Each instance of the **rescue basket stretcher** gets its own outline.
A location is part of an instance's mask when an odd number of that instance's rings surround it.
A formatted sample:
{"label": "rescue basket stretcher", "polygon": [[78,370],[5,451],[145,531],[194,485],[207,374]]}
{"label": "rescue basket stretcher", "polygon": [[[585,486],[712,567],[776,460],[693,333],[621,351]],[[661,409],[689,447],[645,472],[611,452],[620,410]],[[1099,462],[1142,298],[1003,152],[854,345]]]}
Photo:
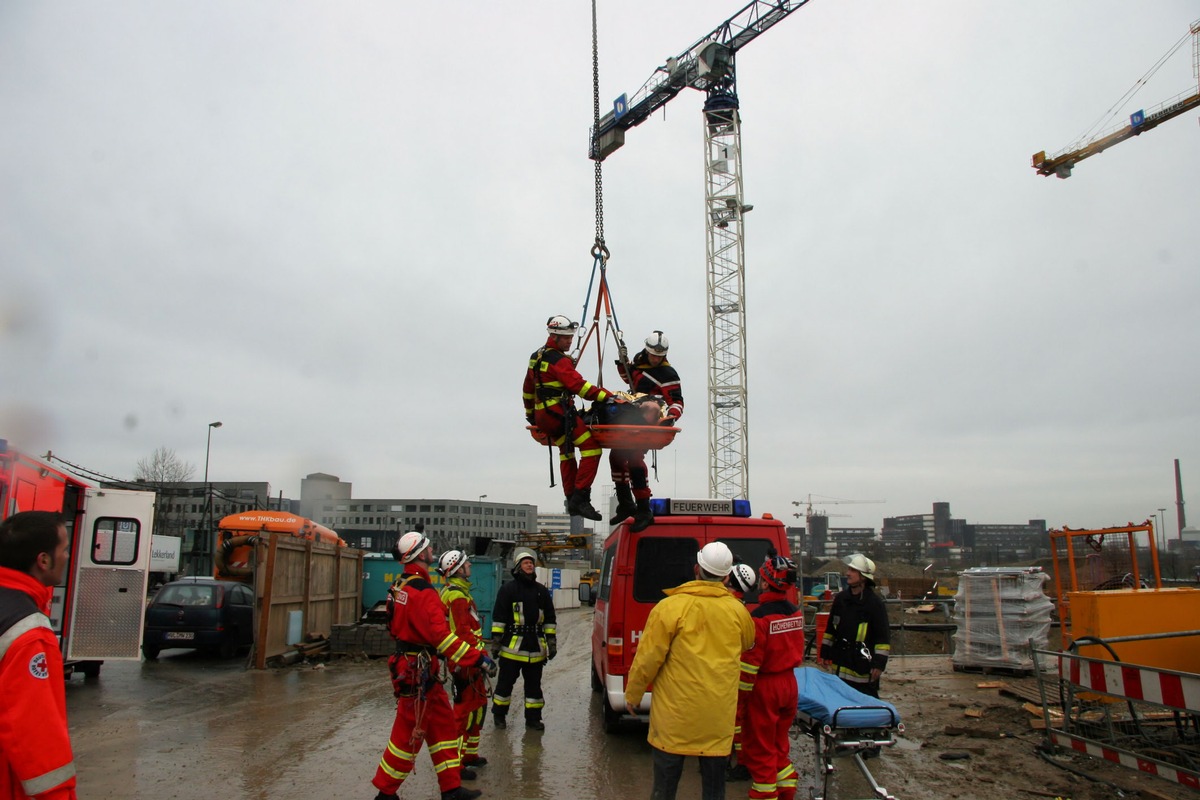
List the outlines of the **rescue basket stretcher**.
{"label": "rescue basket stretcher", "polygon": [[864,760],[864,755],[873,755],[895,744],[894,733],[902,733],[904,728],[894,705],[858,691],[837,677],[812,667],[801,667],[794,670],[798,691],[797,713],[793,726],[813,738],[815,749],[814,775],[821,777],[821,786],[811,790],[812,800],[822,800],[827,796],[830,777],[835,770],[833,757],[849,755],[872,789],[872,797],[881,800],[895,800],[894,796],[876,782]]}
{"label": "rescue basket stretcher", "polygon": [[[659,450],[669,446],[681,429],[677,427],[650,425],[589,425],[589,429],[597,443],[604,449],[639,450]],[[527,426],[533,439],[543,446],[550,444],[548,438],[544,432],[535,426]]]}

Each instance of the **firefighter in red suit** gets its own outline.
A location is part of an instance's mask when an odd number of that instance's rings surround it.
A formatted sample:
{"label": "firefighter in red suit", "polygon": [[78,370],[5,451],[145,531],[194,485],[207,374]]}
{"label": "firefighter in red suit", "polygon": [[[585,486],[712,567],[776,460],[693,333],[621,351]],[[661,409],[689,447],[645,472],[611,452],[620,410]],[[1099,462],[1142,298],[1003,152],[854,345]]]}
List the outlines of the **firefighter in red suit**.
{"label": "firefighter in red suit", "polygon": [[396,653],[388,659],[397,704],[396,715],[389,741],[372,782],[379,791],[375,800],[397,800],[399,787],[413,770],[414,762],[423,742],[427,743],[443,800],[472,800],[482,793],[461,786],[461,769],[458,746],[460,736],[450,699],[438,679],[441,657],[456,666],[479,666],[492,671],[496,667],[483,651],[450,631],[447,622],[447,609],[430,582],[427,567],[433,559],[430,540],[419,531],[404,533],[397,544],[395,555],[404,565],[404,577],[392,587],[389,597],[389,630],[396,643]]}
{"label": "firefighter in red suit", "polygon": [[57,513],[42,511],[18,512],[0,524],[0,799],[75,800],[76,795],[76,773],[68,730],[61,649],[49,620],[53,587],[61,583],[69,557],[68,536],[63,518]]}
{"label": "firefighter in red suit", "polygon": [[[597,474],[602,448],[574,409],[574,395],[588,401],[602,401],[611,396],[610,392],[585,380],[575,368],[574,360],[567,354],[579,326],[560,314],[547,320],[548,337],[545,346],[531,354],[523,385],[523,402],[527,422],[541,430],[560,451],[560,472],[569,514],[595,520],[603,519],[591,503],[591,487]],[[579,448],[579,463],[575,457],[574,448]]]}
{"label": "firefighter in red suit", "polygon": [[[629,366],[627,381],[632,392],[661,397],[666,406],[663,424],[674,424],[681,416],[684,408],[680,377],[667,358],[669,342],[664,332],[655,330],[646,338],[644,349],[638,352]],[[654,517],[649,504],[652,493],[648,484],[648,470],[645,459],[645,450],[614,449],[610,451],[610,469],[618,504],[615,514],[609,523],[615,525],[631,515],[634,521],[629,528],[634,532],[640,532],[653,523]]]}
{"label": "firefighter in red suit", "polygon": [[[486,712],[488,697],[488,687],[485,673],[477,666],[456,668],[452,674],[455,718],[461,735],[460,757],[463,768],[482,767],[488,763],[487,759],[479,756],[480,733]],[[483,649],[481,620],[471,593],[471,565],[468,555],[460,550],[449,550],[440,557],[437,570],[447,581],[440,594],[448,610],[448,621],[451,631],[475,648]]]}
{"label": "firefighter in red suit", "polygon": [[790,743],[788,732],[796,714],[798,691],[793,669],[802,665],[804,649],[804,613],[787,598],[787,591],[796,581],[796,567],[792,560],[770,553],[759,571],[760,584],[759,605],[751,614],[756,630],[755,646],[742,655],[742,686],[751,686],[744,720],[741,759],[750,772],[751,785],[748,797],[752,800],[793,800],[798,782],[796,771],[790,760]]}

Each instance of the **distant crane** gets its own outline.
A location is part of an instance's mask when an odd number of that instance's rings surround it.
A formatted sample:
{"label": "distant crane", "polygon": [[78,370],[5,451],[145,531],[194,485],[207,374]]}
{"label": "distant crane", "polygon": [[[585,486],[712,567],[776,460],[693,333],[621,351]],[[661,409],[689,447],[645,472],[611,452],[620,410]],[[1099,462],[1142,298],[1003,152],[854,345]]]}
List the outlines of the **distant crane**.
{"label": "distant crane", "polygon": [[[1200,91],[1194,89],[1179,95],[1151,109],[1148,114],[1144,109],[1132,114],[1128,125],[1095,138],[1083,144],[1069,148],[1048,158],[1044,150],[1032,156],[1032,166],[1043,176],[1054,175],[1062,179],[1070,177],[1074,166],[1080,161],[1151,129],[1200,105]],[[1200,19],[1191,24],[1189,30],[1193,40],[1193,72],[1200,89]],[[1152,69],[1151,74],[1188,40],[1185,35]],[[1144,83],[1145,77],[1137,85]]]}
{"label": "distant crane", "polygon": [[806,4],[808,0],[754,0],[678,55],[668,58],[630,99],[624,93],[614,103],[614,109],[601,119],[597,110],[588,156],[598,163],[624,144],[625,132],[644,121],[687,87],[707,93],[703,113],[706,147],[706,199],[708,318],[708,345],[709,491],[711,497],[749,497],[748,414],[745,319],[743,215],[753,207],[743,203],[739,103],[737,98],[734,53]]}
{"label": "distant crane", "polygon": [[[826,497],[817,495],[817,504],[822,505],[855,504],[877,504],[886,502],[886,500],[879,500],[857,501],[845,499]],[[815,516],[849,516],[847,515],[831,515],[818,511],[814,513],[813,502],[814,495],[810,493],[806,497],[806,501],[792,501],[793,506],[799,506],[804,505],[806,509],[804,517],[807,519]],[[799,517],[799,513],[793,516]]]}

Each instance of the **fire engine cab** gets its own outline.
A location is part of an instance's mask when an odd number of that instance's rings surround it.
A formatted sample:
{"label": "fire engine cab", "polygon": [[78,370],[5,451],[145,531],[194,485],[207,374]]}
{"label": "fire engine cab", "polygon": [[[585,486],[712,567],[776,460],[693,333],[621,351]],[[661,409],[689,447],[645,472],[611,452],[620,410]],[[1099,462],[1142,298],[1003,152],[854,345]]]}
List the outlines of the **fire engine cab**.
{"label": "fire engine cab", "polygon": [[139,660],[149,571],[154,500],[154,492],[96,488],[46,463],[9,448],[7,442],[0,438],[0,519],[19,512],[32,510],[62,512],[68,530],[70,559],[62,584],[54,589],[50,623],[59,639],[68,676],[76,670],[87,676],[97,676],[104,660]]}
{"label": "fire engine cab", "polygon": [[[662,590],[693,580],[697,552],[705,545],[718,540],[729,546],[736,560],[758,569],[771,549],[784,556],[791,556],[784,524],[767,514],[752,519],[749,500],[652,498],[655,523],[637,534],[629,530],[629,519],[619,524],[604,542],[599,587],[596,596],[592,641],[592,689],[603,694],[604,729],[610,733],[617,731],[623,721],[636,719],[625,712],[625,682],[647,619],[653,606],[666,596]],[[643,698],[638,719],[646,719],[652,698],[652,690]],[[757,607],[757,588],[745,596],[749,611]]]}

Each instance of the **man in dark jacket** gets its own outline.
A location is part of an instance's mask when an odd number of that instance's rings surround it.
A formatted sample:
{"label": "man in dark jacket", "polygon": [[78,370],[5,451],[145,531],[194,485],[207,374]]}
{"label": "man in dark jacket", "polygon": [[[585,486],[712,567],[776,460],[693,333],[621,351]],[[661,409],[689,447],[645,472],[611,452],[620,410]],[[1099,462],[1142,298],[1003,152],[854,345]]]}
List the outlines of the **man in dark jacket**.
{"label": "man in dark jacket", "polygon": [[870,696],[878,697],[880,677],[886,666],[890,651],[890,637],[888,616],[884,602],[874,591],[875,563],[862,554],[853,554],[847,560],[846,578],[848,586],[834,597],[819,656],[833,665],[831,671],[852,687]]}
{"label": "man in dark jacket", "polygon": [[76,796],[76,773],[68,731],[61,650],[49,619],[53,588],[61,583],[69,558],[68,536],[62,515],[45,511],[19,512],[0,523],[0,797],[16,799],[73,800]]}
{"label": "man in dark jacket", "polygon": [[[645,339],[645,347],[635,355],[628,369],[621,369],[622,375],[629,384],[631,392],[659,397],[663,406],[662,424],[674,425],[681,416],[684,408],[680,377],[668,360],[669,341],[663,331],[654,331]],[[629,528],[638,533],[653,523],[654,517],[650,507],[651,490],[648,481],[648,469],[645,459],[646,450],[612,449],[610,453],[610,469],[618,504],[615,515],[609,523],[615,525],[632,515],[634,521]]]}
{"label": "man in dark jacket", "polygon": [[494,723],[497,728],[505,728],[513,689],[519,675],[523,677],[526,728],[544,730],[542,715],[544,700],[541,684],[542,673],[546,662],[556,657],[556,618],[552,595],[546,587],[537,582],[534,552],[523,548],[514,553],[513,579],[505,583],[498,592],[493,613],[491,654],[499,665],[499,673],[494,690],[492,707]]}

